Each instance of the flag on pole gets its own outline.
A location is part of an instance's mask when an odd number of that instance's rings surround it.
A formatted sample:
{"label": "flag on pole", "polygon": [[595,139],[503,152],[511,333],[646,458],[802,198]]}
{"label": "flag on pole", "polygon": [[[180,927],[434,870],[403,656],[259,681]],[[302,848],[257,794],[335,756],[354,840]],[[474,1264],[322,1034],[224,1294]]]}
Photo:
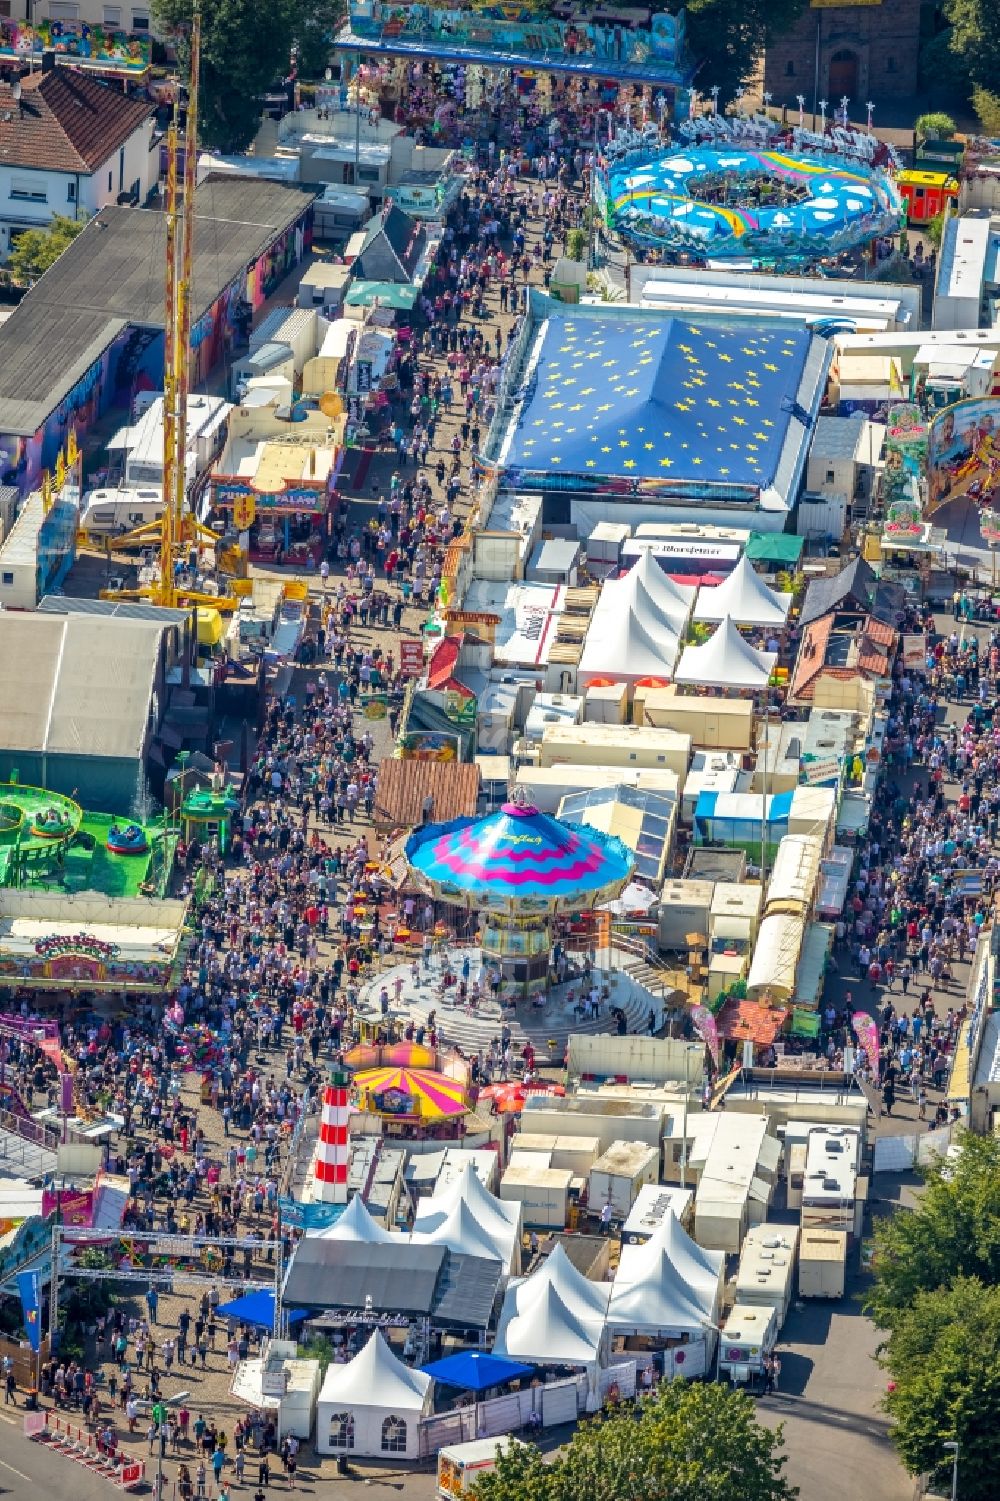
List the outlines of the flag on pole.
{"label": "flag on pole", "polygon": [[31,1270],[18,1273],[16,1279],[26,1331],[32,1351],[38,1355],[41,1342],[41,1276],[39,1270]]}

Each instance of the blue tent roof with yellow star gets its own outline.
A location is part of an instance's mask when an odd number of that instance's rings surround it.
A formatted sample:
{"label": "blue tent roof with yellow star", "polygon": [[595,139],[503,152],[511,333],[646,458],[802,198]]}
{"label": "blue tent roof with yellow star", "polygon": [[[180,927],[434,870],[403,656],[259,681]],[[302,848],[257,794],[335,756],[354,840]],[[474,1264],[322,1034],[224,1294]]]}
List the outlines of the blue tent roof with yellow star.
{"label": "blue tent roof with yellow star", "polygon": [[705,321],[691,322],[674,317],[589,316],[569,313],[547,317],[526,372],[526,388],[519,412],[500,457],[503,467],[552,475],[617,476],[627,480],[689,481],[694,485],[750,486],[763,490],[773,482],[813,336],[803,329]]}

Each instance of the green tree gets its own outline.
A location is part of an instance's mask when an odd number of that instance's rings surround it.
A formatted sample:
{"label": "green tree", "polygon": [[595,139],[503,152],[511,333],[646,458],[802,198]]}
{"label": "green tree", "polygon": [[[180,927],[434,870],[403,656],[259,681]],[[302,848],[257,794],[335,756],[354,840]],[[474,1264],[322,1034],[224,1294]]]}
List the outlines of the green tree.
{"label": "green tree", "polygon": [[587,243],[586,232],[581,228],[575,228],[569,231],[566,241],[566,254],[569,259],[576,261],[583,261],[586,255]]}
{"label": "green tree", "polygon": [[923,1168],[924,1190],[915,1209],[878,1222],[875,1229],[875,1279],[867,1305],[880,1329],[891,1330],[920,1294],[947,1287],[961,1277],[979,1277],[988,1287],[1000,1284],[1000,1137],[980,1137],[965,1133],[958,1155]]}
{"label": "green tree", "polygon": [[85,221],[78,221],[56,214],[47,228],[24,231],[18,237],[7,261],[7,268],[16,283],[29,286],[46,271],[85,227]]}
{"label": "green tree", "polygon": [[947,0],[945,14],[952,27],[951,40],[952,49],[962,60],[971,87],[983,89],[992,94],[1000,95],[1000,9],[995,0]]}
{"label": "green tree", "polygon": [[346,0],[312,0],[301,5],[296,27],[295,38],[297,46],[299,74],[304,79],[317,79],[322,77],[330,61],[333,38],[341,27],[346,16]]}
{"label": "green tree", "polygon": [[903,1462],[913,1474],[930,1472],[939,1489],[947,1490],[952,1463],[943,1443],[959,1443],[961,1501],[993,1501],[997,1494],[1000,1436],[995,1417],[1000,1407],[1000,1288],[984,1286],[980,1280],[961,1278],[950,1287],[919,1294],[911,1306],[897,1318],[881,1359],[891,1378],[884,1405],[893,1422],[892,1438]]}
{"label": "green tree", "polygon": [[[255,0],[201,0],[202,26],[199,103],[200,107],[199,138],[205,145],[224,151],[244,152],[256,135],[262,115],[262,95],[278,80],[288,75],[293,43],[306,0],[268,0],[264,5]],[[174,40],[183,77],[189,66],[189,36],[194,0],[152,0],[156,25]]]}
{"label": "green tree", "polygon": [[972,102],[983,132],[990,136],[1000,135],[1000,93],[993,93],[981,88],[973,88]]}
{"label": "green tree", "polygon": [[641,1417],[628,1408],[610,1412],[580,1427],[555,1462],[545,1465],[536,1449],[516,1450],[499,1458],[496,1469],[479,1480],[473,1494],[480,1501],[626,1501],[789,1501],[799,1493],[784,1479],[781,1429],[772,1432],[757,1421],[752,1399],[718,1385],[679,1381],[662,1384],[656,1393],[642,1398]]}
{"label": "green tree", "polygon": [[938,111],[923,114],[917,118],[915,125],[915,133],[919,144],[929,140],[948,140],[954,137],[957,128],[954,119],[946,113]]}
{"label": "green tree", "polygon": [[746,83],[770,41],[788,32],[806,6],[808,0],[688,0],[686,7],[687,29],[691,54],[699,63],[697,86],[704,95],[716,84],[720,89],[720,108],[733,97],[737,86]]}

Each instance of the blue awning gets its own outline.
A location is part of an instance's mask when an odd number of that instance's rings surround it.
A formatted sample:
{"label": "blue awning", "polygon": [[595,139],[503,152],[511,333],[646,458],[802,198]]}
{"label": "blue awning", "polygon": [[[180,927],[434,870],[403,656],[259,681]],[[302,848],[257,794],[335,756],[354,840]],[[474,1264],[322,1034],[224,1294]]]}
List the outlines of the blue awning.
{"label": "blue awning", "polygon": [[[275,1299],[272,1291],[263,1288],[218,1307],[216,1311],[219,1316],[235,1319],[248,1324],[261,1325],[269,1328],[273,1327]],[[307,1316],[306,1311],[299,1309],[288,1309],[284,1311],[289,1324],[299,1322]]]}
{"label": "blue awning", "polygon": [[534,1374],[534,1368],[496,1355],[466,1351],[457,1353],[426,1365],[421,1370],[443,1384],[470,1391],[479,1392],[521,1377]]}

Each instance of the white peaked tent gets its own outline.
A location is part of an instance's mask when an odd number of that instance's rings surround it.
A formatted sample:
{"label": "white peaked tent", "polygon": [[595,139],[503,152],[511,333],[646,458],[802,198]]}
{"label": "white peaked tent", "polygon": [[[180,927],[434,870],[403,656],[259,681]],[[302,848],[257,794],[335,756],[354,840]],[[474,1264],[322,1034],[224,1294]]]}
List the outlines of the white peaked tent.
{"label": "white peaked tent", "polygon": [[665,573],[650,550],[646,548],[621,584],[631,586],[637,599],[644,596],[664,619],[670,623],[678,634],[682,634],[690,619],[697,592],[694,586],[678,584]]}
{"label": "white peaked tent", "polygon": [[598,1367],[604,1362],[608,1305],[612,1286],[592,1282],[575,1268],[559,1245],[531,1275],[508,1285],[502,1306],[494,1353],[531,1364],[584,1366],[592,1392],[596,1392]]}
{"label": "white peaked tent", "polygon": [[728,615],[739,625],[781,628],[785,625],[792,602],[792,595],[772,590],[758,574],[744,553],[735,569],[723,582],[713,587],[701,587],[694,611],[694,619],[703,622],[720,622]]}
{"label": "white peaked tent", "polygon": [[651,1239],[640,1246],[624,1246],[615,1283],[616,1292],[620,1286],[645,1284],[650,1277],[660,1274],[665,1260],[675,1270],[690,1299],[703,1315],[714,1323],[717,1319],[724,1278],[725,1254],[721,1252],[707,1250],[697,1244],[687,1233],[671,1209],[666,1214]]}
{"label": "white peaked tent", "polygon": [[374,1220],[359,1194],[355,1194],[338,1220],[327,1228],[306,1233],[311,1236],[326,1240],[352,1241],[373,1244],[382,1244],[398,1239],[393,1233]]}
{"label": "white peaked tent", "polygon": [[776,654],[757,651],[741,635],[731,616],[726,616],[708,641],[698,646],[689,646],[685,649],[674,675],[675,682],[710,687],[755,690],[765,689],[776,661]]}
{"label": "white peaked tent", "polygon": [[696,590],[678,585],[669,580],[647,551],[624,578],[605,581],[588,630],[577,678],[585,684],[589,677],[613,675],[617,680],[631,680],[643,676],[670,677],[680,651],[681,638],[689,620]]}
{"label": "white peaked tent", "polygon": [[[520,1272],[521,1204],[500,1200],[487,1189],[472,1164],[468,1163],[456,1179],[437,1194],[418,1203],[414,1224],[414,1234],[444,1244],[455,1250],[462,1249],[450,1237],[463,1231],[479,1245],[489,1244],[509,1275]],[[486,1255],[485,1250],[470,1247],[467,1254]]]}
{"label": "white peaked tent", "polygon": [[665,1251],[660,1251],[654,1262],[649,1262],[640,1280],[623,1283],[616,1277],[609,1306],[608,1323],[612,1332],[631,1333],[656,1333],[664,1337],[693,1336],[704,1334],[709,1321],[705,1311]]}
{"label": "white peaked tent", "polygon": [[330,1364],[317,1401],[316,1449],[322,1453],[370,1457],[417,1458],[419,1451],[419,1422],[432,1412],[432,1378],[404,1364],[391,1350],[380,1331],[375,1331],[363,1349],[347,1364]]}
{"label": "white peaked tent", "polygon": [[457,1253],[501,1262],[507,1272],[505,1248],[499,1248],[492,1237],[478,1222],[468,1204],[460,1200],[451,1209],[430,1231],[424,1231],[417,1222],[411,1240],[415,1243],[443,1245]]}

